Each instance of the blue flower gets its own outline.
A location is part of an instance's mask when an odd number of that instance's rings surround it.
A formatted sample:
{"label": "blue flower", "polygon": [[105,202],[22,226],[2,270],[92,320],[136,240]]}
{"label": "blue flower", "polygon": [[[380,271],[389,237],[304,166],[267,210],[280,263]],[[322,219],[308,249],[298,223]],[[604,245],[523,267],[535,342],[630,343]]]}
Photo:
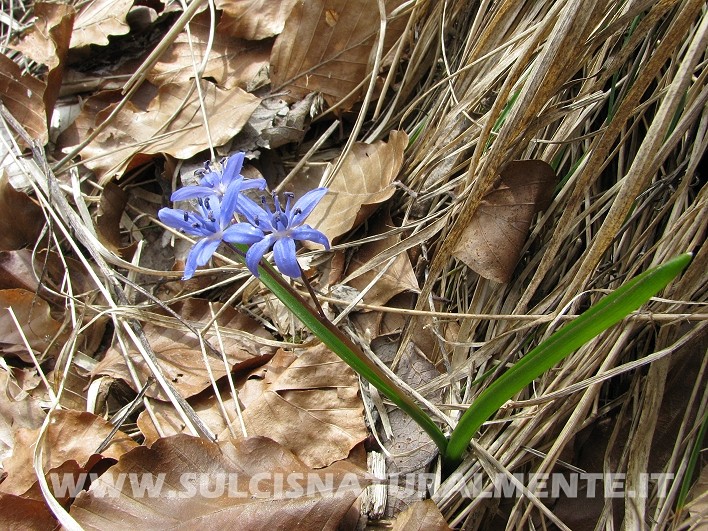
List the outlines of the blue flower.
{"label": "blue flower", "polygon": [[232,243],[251,244],[261,241],[264,232],[247,223],[239,223],[233,224],[233,217],[240,194],[239,186],[233,186],[226,189],[221,202],[217,194],[206,197],[199,197],[198,202],[199,213],[170,208],[162,208],[158,213],[158,217],[163,223],[176,229],[183,233],[201,237],[190,250],[185,265],[183,280],[191,278],[198,267],[206,264],[215,252],[222,241]]}
{"label": "blue flower", "polygon": [[266,252],[273,248],[275,262],[280,272],[290,277],[297,278],[301,276],[301,271],[296,258],[295,240],[307,240],[321,244],[328,250],[329,242],[326,236],[321,232],[303,223],[307,217],[327,192],[327,188],[319,188],[306,193],[291,207],[292,193],[286,193],[286,202],[284,211],[275,193],[273,195],[274,211],[266,206],[266,200],[265,196],[260,197],[264,208],[247,198],[239,201],[238,210],[248,221],[253,227],[257,227],[263,234],[262,239],[252,244],[246,254],[246,264],[248,268],[254,275],[258,277],[258,263]]}
{"label": "blue flower", "polygon": [[201,175],[199,185],[187,186],[174,191],[171,197],[171,201],[177,201],[198,198],[204,198],[216,195],[219,199],[223,198],[227,190],[233,187],[241,191],[248,189],[265,189],[266,183],[263,178],[253,179],[246,179],[240,174],[244,159],[244,153],[237,153],[221,162],[223,171],[213,171],[209,163],[205,163],[205,169],[196,171],[194,175]]}

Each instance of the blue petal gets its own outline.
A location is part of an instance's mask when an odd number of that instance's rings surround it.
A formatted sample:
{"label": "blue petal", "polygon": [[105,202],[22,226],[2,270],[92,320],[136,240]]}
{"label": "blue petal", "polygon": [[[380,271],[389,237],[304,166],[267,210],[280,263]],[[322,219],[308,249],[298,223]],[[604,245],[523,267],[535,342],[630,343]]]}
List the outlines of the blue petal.
{"label": "blue petal", "polygon": [[221,242],[221,240],[216,238],[205,238],[200,240],[195,244],[190,252],[190,256],[194,252],[197,266],[202,266],[206,264],[217,249]]}
{"label": "blue petal", "polygon": [[214,194],[214,190],[208,186],[185,186],[173,192],[170,198],[172,202],[202,197],[206,197]]}
{"label": "blue petal", "polygon": [[201,177],[200,184],[205,187],[212,188],[212,189],[218,186],[221,182],[221,177],[217,172],[211,171]]}
{"label": "blue petal", "polygon": [[226,160],[221,179],[225,186],[229,186],[235,179],[239,177],[243,164],[245,153],[241,152],[230,157]]}
{"label": "blue petal", "polygon": [[301,275],[301,270],[296,258],[296,250],[294,240],[286,237],[278,239],[274,245],[274,259],[277,266],[281,273],[293,278],[299,278]]}
{"label": "blue petal", "polygon": [[[273,227],[270,223],[270,218],[271,214],[267,212],[252,200],[245,196],[241,196],[236,207],[236,211],[244,216],[248,221],[250,223],[264,230],[272,231]],[[255,222],[257,218],[258,223]]]}
{"label": "blue petal", "polygon": [[[185,211],[177,209],[167,208],[163,208],[158,211],[158,217],[162,223],[185,233],[198,236],[208,236],[213,233],[208,230],[206,221],[202,218],[194,213],[190,213],[190,221],[185,221],[184,217]],[[195,221],[199,222],[199,227],[192,226]]]}
{"label": "blue petal", "polygon": [[237,223],[224,230],[222,237],[223,241],[231,243],[237,243],[250,245],[261,241],[265,236],[261,230],[248,223]]}
{"label": "blue petal", "polygon": [[246,253],[246,265],[253,275],[257,277],[259,276],[258,269],[258,264],[264,255],[270,248],[273,243],[273,239],[272,235],[268,235],[260,241],[252,245]]}
{"label": "blue petal", "polygon": [[302,225],[291,230],[290,233],[295,240],[306,240],[323,245],[327,251],[330,247],[328,239],[326,235],[320,231],[314,229],[308,225]]}
{"label": "blue petal", "polygon": [[241,198],[241,194],[238,185],[235,184],[227,188],[220,206],[220,212],[219,216],[220,226],[222,230],[226,228],[231,221]]}
{"label": "blue petal", "polygon": [[295,213],[290,221],[290,226],[293,227],[303,223],[306,218],[329,190],[326,188],[318,188],[308,192],[299,199],[292,208]]}
{"label": "blue petal", "polygon": [[193,246],[188,255],[186,261],[183,279],[186,280],[192,277],[197,267],[205,264],[214,253],[220,242],[219,240],[202,239]]}
{"label": "blue petal", "polygon": [[240,187],[241,190],[252,189],[258,189],[262,190],[266,188],[266,183],[265,179],[261,178],[256,178],[254,179],[244,179]]}

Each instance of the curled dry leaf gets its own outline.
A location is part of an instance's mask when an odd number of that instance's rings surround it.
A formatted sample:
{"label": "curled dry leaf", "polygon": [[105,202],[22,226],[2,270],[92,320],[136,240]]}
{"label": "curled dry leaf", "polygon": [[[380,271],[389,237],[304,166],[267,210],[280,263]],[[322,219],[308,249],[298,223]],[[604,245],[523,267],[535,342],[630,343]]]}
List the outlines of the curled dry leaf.
{"label": "curled dry leaf", "polygon": [[[42,209],[26,194],[13,188],[4,172],[0,176],[0,250],[5,251],[18,249],[35,244],[44,226],[44,217]],[[0,73],[0,85],[2,80],[2,73]]]}
{"label": "curled dry leaf", "polygon": [[108,36],[113,35],[122,35],[128,33],[130,28],[126,21],[126,17],[133,4],[133,0],[91,0],[82,4],[76,17],[71,39],[71,48],[77,48],[91,44],[106,45],[110,42]]}
{"label": "curled dry leaf", "polygon": [[501,170],[492,190],[486,194],[466,229],[463,233],[453,254],[482,277],[499,282],[508,282],[511,278],[527,238],[529,229],[535,214],[547,208],[551,201],[557,180],[556,174],[548,163],[538,160],[521,160],[510,162]]}
{"label": "curled dry leaf", "polygon": [[439,509],[433,500],[428,499],[416,502],[398,515],[395,519],[392,526],[392,531],[447,531],[451,529],[445,520]]}
{"label": "curled dry leaf", "polygon": [[[233,528],[254,530],[295,529],[335,530],[369,480],[366,472],[347,462],[340,462],[320,470],[313,470],[276,442],[263,437],[252,437],[236,442],[228,441],[213,443],[185,435],[178,435],[158,440],[151,448],[140,447],[122,456],[119,461],[76,498],[70,513],[84,529],[129,528],[172,529],[214,529]],[[131,489],[130,475],[150,490]]]}
{"label": "curled dry leaf", "polygon": [[261,435],[270,437],[294,452],[296,456],[309,466],[322,467],[347,457],[352,448],[366,438],[367,432],[363,419],[363,406],[358,393],[358,377],[339,357],[321,345],[305,351],[297,357],[282,350],[277,353],[271,363],[283,371],[276,377],[272,378],[265,372],[266,378],[259,382],[257,377],[250,382],[262,390],[261,395],[246,404],[244,420],[249,435]]}
{"label": "curled dry leaf", "polygon": [[11,494],[0,493],[0,527],[4,529],[22,530],[43,529],[56,529],[58,523],[47,505],[44,501]]}
{"label": "curled dry leaf", "polygon": [[64,63],[72,36],[72,31],[75,14],[75,10],[71,5],[64,3],[35,2],[33,6],[35,19],[31,28],[25,33],[20,36],[17,42],[12,43],[11,47],[22,52],[26,56],[36,62],[48,66],[48,71],[46,79],[47,87],[43,96],[47,117],[50,118],[60,91]]}
{"label": "curled dry leaf", "polygon": [[[229,88],[237,86],[247,90],[251,87],[255,80],[260,78],[261,72],[268,70],[271,47],[271,42],[251,42],[237,39],[220,30],[213,33],[213,41],[209,50],[209,58],[201,75],[205,78],[212,78],[220,87]],[[180,33],[148,74],[148,80],[157,85],[172,83],[185,83],[195,77],[195,66],[200,69],[210,40],[210,20],[208,14],[205,13],[194,18],[190,23],[190,39],[185,32]]]}
{"label": "curled dry leaf", "polygon": [[65,331],[58,337],[63,324],[51,317],[49,305],[46,301],[32,292],[21,289],[0,290],[0,329],[3,333],[0,343],[0,354],[4,356],[14,355],[28,363],[32,363],[32,359],[28,353],[23,339],[7,309],[11,307],[30,346],[37,357],[42,361],[45,350],[49,356],[57,354],[69,332]]}
{"label": "curled dry leaf", "polygon": [[40,401],[32,396],[30,392],[38,379],[34,370],[28,369],[8,369],[0,368],[0,396],[4,397],[0,401],[0,463],[10,456],[14,447],[14,433],[18,428],[35,429],[40,427],[45,417],[40,405]]}
{"label": "curled dry leaf", "polygon": [[[81,153],[84,164],[99,175],[99,184],[104,185],[114,177],[122,175],[125,170],[145,162],[155,154],[168,154],[180,159],[187,159],[208,148],[208,141],[203,122],[198,95],[194,83],[165,84],[143,109],[131,101],[114,119]],[[214,145],[222,145],[234,136],[243,126],[259,103],[260,99],[237,87],[221,88],[207,81],[202,81],[202,92]],[[110,105],[99,113],[94,112],[96,107],[89,102],[86,108],[92,110],[82,112],[65,134],[79,142],[109,115],[116,104]],[[151,97],[149,85],[141,88],[146,99]],[[105,95],[99,94],[95,97],[105,99]],[[64,151],[68,152],[72,149],[65,146]]]}
{"label": "curled dry leaf", "polygon": [[[350,280],[348,284],[357,290],[361,291],[385,269],[384,273],[374,285],[364,296],[364,302],[377,305],[383,305],[396,295],[405,291],[418,291],[419,287],[407,252],[397,254],[389,267],[385,268],[387,262]],[[348,274],[355,274],[357,270],[400,241],[400,235],[394,235],[363,244],[352,257]],[[379,220],[377,224],[370,226],[369,234],[372,236],[384,233],[394,227],[389,215]]]}
{"label": "curled dry leaf", "polygon": [[261,40],[276,36],[283,31],[285,22],[297,0],[217,0],[216,7],[222,9],[224,13],[218,27],[218,31],[226,32],[236,37],[249,40]]}
{"label": "curled dry leaf", "polygon": [[125,260],[130,261],[137,246],[137,242],[133,242],[127,245],[122,241],[121,232],[121,219],[128,201],[128,194],[116,184],[111,182],[104,185],[99,204],[99,211],[96,220],[96,224],[97,234],[101,242],[110,250],[117,254]]}
{"label": "curled dry leaf", "polygon": [[[346,109],[362,98],[366,87],[356,88],[371,70],[372,50],[377,43],[380,20],[379,12],[375,3],[368,0],[311,0],[296,3],[287,19],[283,30],[276,40],[271,59],[274,91],[288,91],[293,99],[298,99],[311,92],[321,92],[329,105],[334,105],[354,91],[354,95],[341,105]],[[390,50],[396,40],[401,34],[406,23],[405,17],[399,17],[395,20],[389,19],[386,30],[384,53]],[[403,0],[390,0],[385,3],[388,16],[396,8],[403,4]]]}
{"label": "curled dry leaf", "polygon": [[[166,377],[170,379],[178,391],[185,397],[193,396],[210,386],[210,379],[198,338],[183,326],[172,328],[152,322],[144,323],[144,331]],[[231,308],[226,308],[217,320],[230,370],[236,368],[247,369],[260,364],[273,355],[273,348],[260,344],[257,337],[269,337],[259,322]],[[93,375],[106,375],[126,381],[133,388],[134,384],[118,345],[110,347],[104,359],[94,368]],[[185,302],[172,306],[173,310],[198,330],[202,327],[198,323],[206,323],[211,317],[208,301],[199,299],[189,299]],[[151,374],[140,354],[131,347],[128,353],[142,382]],[[222,357],[206,351],[213,377],[217,379],[226,374]],[[146,393],[149,397],[165,399],[159,386],[151,386]],[[219,343],[213,326],[204,338],[218,349]],[[220,304],[213,304],[214,314],[221,308]],[[252,336],[248,337],[237,332],[244,332]]]}
{"label": "curled dry leaf", "polygon": [[[181,433],[189,434],[182,418],[171,403],[158,401],[154,401],[152,405],[152,415],[143,410],[138,417],[137,424],[145,439],[144,443],[149,446],[162,437],[174,435]],[[225,440],[232,436],[219,404],[215,395],[204,392],[190,398],[189,403],[197,414],[201,421],[215,434],[218,440]],[[243,432],[239,423],[235,401],[226,388],[222,386],[221,399],[227,414],[229,423],[234,434]],[[152,419],[154,418],[158,421],[159,431]]]}
{"label": "curled dry leaf", "polygon": [[402,131],[392,131],[388,142],[379,141],[372,144],[355,143],[329,186],[329,191],[308,218],[308,224],[323,232],[332,242],[366,220],[381,203],[391,197],[396,189],[392,184],[399,172],[402,164],[404,151],[408,142],[408,136]]}
{"label": "curled dry leaf", "polygon": [[[84,467],[99,446],[111,433],[113,426],[102,418],[87,412],[58,409],[52,412],[51,420],[43,440],[43,470],[47,471],[72,460]],[[3,466],[8,475],[4,482],[0,484],[0,491],[18,495],[25,493],[36,481],[33,465],[33,457],[40,430],[18,428],[15,434],[15,446],[12,456],[3,462]],[[102,452],[102,456],[117,459],[127,451],[139,445],[119,430],[113,437],[107,448]]]}
{"label": "curled dry leaf", "polygon": [[230,151],[254,151],[260,148],[274,149],[289,143],[298,143],[302,141],[311,118],[310,111],[314,97],[313,94],[289,106],[286,101],[278,97],[264,98],[251,116],[248,122],[239,135],[231,142]]}
{"label": "curled dry leaf", "polygon": [[46,88],[45,83],[28,74],[23,74],[19,66],[5,55],[0,53],[0,100],[16,120],[21,123],[32,139],[43,145],[48,141],[47,115],[43,99]]}

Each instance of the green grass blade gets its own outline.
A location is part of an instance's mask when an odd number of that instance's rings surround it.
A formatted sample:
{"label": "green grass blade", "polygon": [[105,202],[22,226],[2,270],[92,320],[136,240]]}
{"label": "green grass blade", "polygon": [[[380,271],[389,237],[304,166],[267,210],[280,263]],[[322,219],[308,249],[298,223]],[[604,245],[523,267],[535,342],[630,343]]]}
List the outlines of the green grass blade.
{"label": "green grass blade", "polygon": [[692,258],[692,254],[684,254],[643,273],[622,286],[593,306],[572,322],[564,326],[545,341],[532,350],[511,368],[503,374],[481,393],[462,416],[450,438],[445,456],[446,462],[455,464],[459,462],[471,439],[486,420],[508,400],[531,382],[578,348],[634,311],[662,289],[686,267]]}
{"label": "green grass blade", "polygon": [[677,512],[680,512],[685,506],[692,483],[693,477],[700,454],[703,449],[703,441],[708,431],[708,414],[705,414],[701,426],[690,455],[688,464],[685,471],[677,499],[676,506]]}

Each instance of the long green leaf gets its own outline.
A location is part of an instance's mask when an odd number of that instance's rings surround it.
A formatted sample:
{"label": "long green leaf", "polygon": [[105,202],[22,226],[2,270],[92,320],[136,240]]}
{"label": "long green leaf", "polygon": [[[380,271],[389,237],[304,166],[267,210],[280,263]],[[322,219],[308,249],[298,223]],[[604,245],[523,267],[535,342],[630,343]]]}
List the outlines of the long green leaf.
{"label": "long green leaf", "polygon": [[448,465],[459,463],[471,439],[486,420],[508,400],[542,374],[578,348],[634,311],[662,289],[688,265],[692,257],[691,253],[681,255],[665,263],[643,273],[622,286],[593,306],[572,322],[563,327],[527,354],[510,369],[487,387],[474,401],[460,419],[450,438],[444,458]]}

